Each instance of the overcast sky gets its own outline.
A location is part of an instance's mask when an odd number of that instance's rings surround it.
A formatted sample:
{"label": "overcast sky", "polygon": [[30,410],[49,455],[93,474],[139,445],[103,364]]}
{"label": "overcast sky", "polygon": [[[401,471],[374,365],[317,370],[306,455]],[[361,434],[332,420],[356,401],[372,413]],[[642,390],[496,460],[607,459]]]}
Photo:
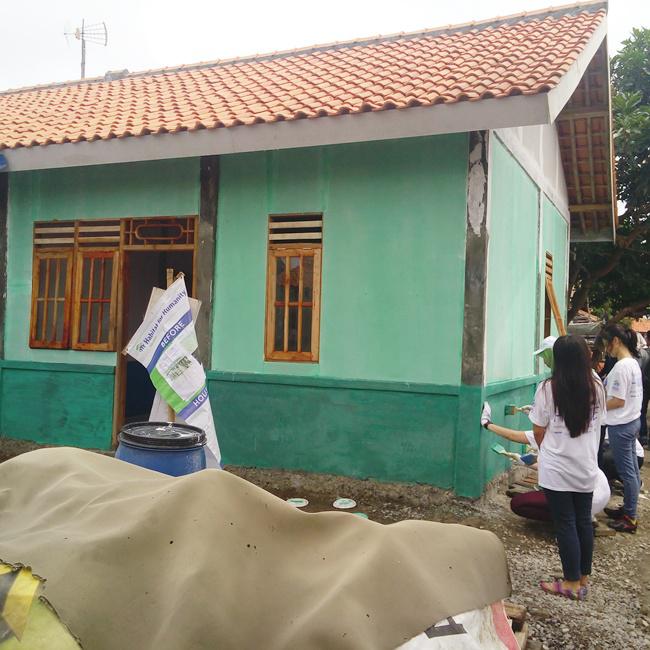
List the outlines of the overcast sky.
{"label": "overcast sky", "polygon": [[[554,0],[349,0],[330,3],[293,1],[253,0],[234,2],[195,0],[0,0],[0,43],[3,49],[0,64],[0,89],[4,89],[80,78],[80,44],[73,37],[65,38],[64,31],[74,31],[84,17],[87,23],[105,22],[108,28],[108,47],[88,44],[86,76],[100,76],[108,70],[128,69],[132,71],[267,52],[374,35],[423,29],[545,8]],[[634,27],[650,27],[650,0],[610,0],[609,24],[610,52],[615,52]]]}

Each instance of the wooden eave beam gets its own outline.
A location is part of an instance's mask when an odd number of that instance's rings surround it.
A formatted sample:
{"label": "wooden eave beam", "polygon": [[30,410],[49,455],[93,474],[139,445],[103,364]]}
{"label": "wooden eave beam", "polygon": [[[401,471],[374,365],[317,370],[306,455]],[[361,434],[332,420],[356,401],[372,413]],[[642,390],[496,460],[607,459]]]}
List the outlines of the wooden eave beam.
{"label": "wooden eave beam", "polygon": [[589,212],[608,211],[612,208],[611,204],[574,204],[569,206],[570,212],[580,213]]}

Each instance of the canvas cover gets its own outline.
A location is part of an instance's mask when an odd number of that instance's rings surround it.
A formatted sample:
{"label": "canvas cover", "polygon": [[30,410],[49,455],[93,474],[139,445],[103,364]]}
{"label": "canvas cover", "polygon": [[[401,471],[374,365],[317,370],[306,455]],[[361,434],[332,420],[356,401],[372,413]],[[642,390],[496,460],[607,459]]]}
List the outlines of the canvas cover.
{"label": "canvas cover", "polygon": [[305,513],[229,472],[208,470],[176,479],[84,450],[60,448],[33,451],[0,464],[0,561],[28,564],[46,580],[45,595],[71,630],[88,650],[169,650],[346,648],[360,650],[394,649],[445,617],[484,607],[509,595],[510,589],[504,549],[493,533],[462,526],[419,521],[384,525],[341,512]]}

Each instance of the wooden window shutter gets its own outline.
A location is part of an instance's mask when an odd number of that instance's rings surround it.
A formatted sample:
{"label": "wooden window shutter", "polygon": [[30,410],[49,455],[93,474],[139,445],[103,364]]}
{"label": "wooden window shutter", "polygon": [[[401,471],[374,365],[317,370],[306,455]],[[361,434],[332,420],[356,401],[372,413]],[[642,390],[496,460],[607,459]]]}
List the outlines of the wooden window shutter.
{"label": "wooden window shutter", "polygon": [[115,347],[115,331],[119,251],[115,250],[98,250],[89,248],[79,250],[76,260],[75,273],[74,310],[72,332],[72,349],[85,350],[113,351]]}
{"label": "wooden window shutter", "polygon": [[69,347],[70,335],[70,321],[73,266],[73,250],[40,250],[36,249],[33,256],[31,320],[29,345],[33,348],[65,349]]}
{"label": "wooden window shutter", "polygon": [[[546,311],[550,307],[555,321],[558,332],[561,336],[566,335],[566,330],[559,307],[554,289],[553,280],[553,258],[551,253],[547,251],[545,257],[545,278],[546,298],[548,302]],[[548,328],[545,324],[545,336],[550,335],[550,316],[545,312],[545,321],[548,321]]]}

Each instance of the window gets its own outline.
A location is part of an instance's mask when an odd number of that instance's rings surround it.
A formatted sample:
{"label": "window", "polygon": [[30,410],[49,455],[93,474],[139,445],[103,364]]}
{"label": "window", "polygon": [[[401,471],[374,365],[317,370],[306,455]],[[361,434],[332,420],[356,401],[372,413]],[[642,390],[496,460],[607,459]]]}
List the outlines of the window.
{"label": "window", "polygon": [[317,362],[319,358],[320,287],[322,239],[322,215],[276,215],[269,217],[269,233],[265,346],[265,359],[271,361],[298,361]]}
{"label": "window", "polygon": [[34,223],[33,240],[33,263],[30,347],[39,348],[114,351],[116,343],[117,308],[120,261],[125,251],[195,251],[197,240],[197,217],[189,216],[134,217],[115,219],[40,222]]}
{"label": "window", "polygon": [[118,251],[104,251],[90,250],[79,252],[77,256],[74,301],[75,309],[73,325],[72,348],[83,350],[100,350],[109,351],[114,349],[116,291],[118,264]]}
{"label": "window", "polygon": [[33,272],[32,308],[30,334],[30,347],[60,349],[68,347],[70,316],[70,300],[72,281],[72,260],[73,252],[69,251],[38,251],[34,253]]}

